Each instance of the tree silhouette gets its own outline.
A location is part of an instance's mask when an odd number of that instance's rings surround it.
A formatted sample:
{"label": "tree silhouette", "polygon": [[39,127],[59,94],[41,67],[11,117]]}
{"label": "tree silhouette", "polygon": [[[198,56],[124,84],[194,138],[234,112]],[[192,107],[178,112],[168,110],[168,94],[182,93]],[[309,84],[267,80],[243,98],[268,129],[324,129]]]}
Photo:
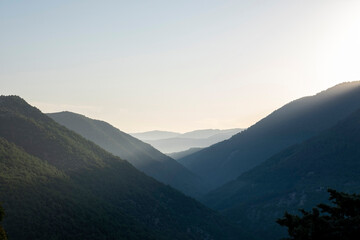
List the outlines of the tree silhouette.
{"label": "tree silhouette", "polygon": [[[0,240],[7,240],[7,237],[5,232],[1,225],[0,226]],[[1,223],[5,214],[3,209],[1,205],[0,206],[0,223]]]}
{"label": "tree silhouette", "polygon": [[335,206],[331,206],[324,204],[320,204],[309,212],[300,209],[302,216],[292,215],[286,212],[285,212],[284,217],[277,220],[277,223],[288,228],[288,232],[290,237],[285,239],[290,240],[312,240],[316,239],[337,240],[341,239],[344,240],[351,240],[360,239],[360,195],[354,194],[348,194],[329,189],[330,199]]}

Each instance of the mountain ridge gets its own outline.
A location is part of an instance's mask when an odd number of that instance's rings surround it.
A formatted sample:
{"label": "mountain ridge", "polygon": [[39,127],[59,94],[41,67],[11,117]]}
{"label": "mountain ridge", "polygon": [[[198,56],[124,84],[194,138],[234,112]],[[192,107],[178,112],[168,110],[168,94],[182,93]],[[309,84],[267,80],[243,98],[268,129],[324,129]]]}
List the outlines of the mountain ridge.
{"label": "mountain ridge", "polygon": [[[211,192],[204,198],[204,202],[209,206],[222,212],[234,220],[241,223],[256,235],[255,231],[262,234],[257,237],[261,239],[278,239],[284,232],[275,222],[276,218],[281,217],[285,211],[296,213],[299,208],[311,209],[315,205],[321,202],[327,202],[327,189],[332,188],[340,191],[355,192],[360,192],[360,179],[359,175],[360,167],[360,109],[339,122],[334,126],[303,142],[289,147],[277,153],[258,166],[242,174],[235,180]],[[260,223],[262,227],[258,228]]]}
{"label": "mountain ridge", "polygon": [[127,160],[137,168],[150,176],[183,192],[194,197],[198,197],[204,193],[203,189],[206,189],[206,185],[202,185],[201,179],[173,159],[157,150],[150,145],[139,140],[124,132],[123,132],[104,121],[92,119],[80,114],[69,112],[61,112],[57,113],[48,113],[47,115],[60,124],[66,127],[98,145],[104,149],[121,158]]}
{"label": "mountain ridge", "polygon": [[168,154],[183,151],[189,150],[191,148],[202,148],[207,147],[211,145],[225,140],[237,133],[244,130],[240,128],[234,128],[232,129],[222,129],[224,130],[216,129],[208,129],[196,130],[177,135],[173,137],[159,138],[151,138],[153,139],[145,138],[141,138],[141,133],[140,135],[132,134],[133,136],[138,137],[142,140],[151,145],[162,152]]}
{"label": "mountain ridge", "polygon": [[21,98],[12,96],[8,97],[0,96],[0,103],[0,190],[0,199],[3,203],[7,213],[4,223],[10,239],[151,239],[239,239],[242,233],[223,217],[191,198],[161,183],[139,171],[126,161],[109,153],[72,131],[57,123],[37,109],[29,105]]}
{"label": "mountain ridge", "polygon": [[360,81],[340,84],[312,96],[302,98],[293,101],[276,110],[249,128],[233,136],[229,139],[211,146],[195,153],[178,160],[181,163],[207,181],[214,189],[234,179],[244,172],[256,166],[273,154],[291,145],[305,140],[317,134],[323,130],[333,125],[338,121],[345,117],[360,106]]}
{"label": "mountain ridge", "polygon": [[167,154],[171,157],[176,160],[177,160],[184,157],[199,151],[203,148],[191,148],[189,149],[184,151]]}

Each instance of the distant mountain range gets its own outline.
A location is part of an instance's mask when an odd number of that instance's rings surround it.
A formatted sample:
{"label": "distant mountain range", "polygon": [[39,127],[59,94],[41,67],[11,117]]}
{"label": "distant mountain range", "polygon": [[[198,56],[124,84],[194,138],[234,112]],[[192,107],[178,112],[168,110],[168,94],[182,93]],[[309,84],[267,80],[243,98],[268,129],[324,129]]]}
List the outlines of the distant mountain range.
{"label": "distant mountain range", "polygon": [[68,112],[62,112],[58,113],[46,114],[60,124],[77,133],[115,155],[123,159],[127,160],[137,168],[150,176],[183,192],[194,197],[198,197],[206,192],[207,187],[203,185],[199,177],[192,173],[183,166],[170,157],[163,154],[148,144],[141,141],[103,121],[91,119],[79,114]]}
{"label": "distant mountain range", "polygon": [[335,126],[300,144],[294,145],[276,154],[255,168],[243,174],[235,180],[212,192],[205,197],[204,202],[215,209],[219,210],[243,226],[252,235],[256,236],[260,239],[280,239],[286,231],[275,223],[276,219],[283,216],[285,211],[298,214],[298,208],[310,209],[320,203],[327,202],[328,194],[326,189],[330,188],[351,193],[360,193],[360,109],[341,121]]}
{"label": "distant mountain range", "polygon": [[233,180],[242,173],[255,167],[276,153],[294,144],[299,143],[311,137],[332,126],[360,107],[360,81],[340,84],[314,96],[302,98],[285,105],[246,130],[235,135],[228,140],[213,145],[209,147],[180,159],[178,161],[205,180],[214,188],[219,187],[229,181]]}
{"label": "distant mountain range", "polygon": [[228,129],[224,130],[216,129],[211,129],[197,130],[180,134],[182,133],[159,131],[154,131],[139,133],[131,133],[131,135],[143,141],[148,143],[157,149],[164,153],[174,153],[188,150],[192,148],[202,148],[207,147],[211,145],[225,140],[229,138],[235,134],[244,130],[236,127],[236,129]]}
{"label": "distant mountain range", "polygon": [[[171,154],[178,162],[155,149],[151,146],[117,129],[105,122],[94,120],[78,114],[66,112],[45,115],[16,96],[0,97],[0,200],[7,213],[3,227],[8,231],[10,239],[223,239],[236,239],[275,240],[285,236],[285,230],[274,222],[286,212],[296,213],[299,208],[309,209],[319,203],[328,201],[327,187],[341,191],[360,193],[360,81],[337,85],[315,95],[292,101],[244,131],[240,129],[222,130],[201,130],[183,134],[171,132],[154,131],[133,135],[153,144],[163,144],[167,149],[184,148],[194,143],[235,134],[227,140],[202,148],[188,148]],[[152,177],[200,199],[203,203],[226,216],[225,218],[176,190],[157,181]],[[105,152],[99,145],[112,153]],[[230,221],[237,222],[236,227]]]}
{"label": "distant mountain range", "polygon": [[143,141],[154,140],[164,139],[176,137],[181,135],[181,133],[165,131],[155,130],[153,131],[144,132],[138,133],[130,133],[132,136]]}
{"label": "distant mountain range", "polygon": [[6,216],[3,223],[10,239],[140,239],[247,239],[233,225],[216,213],[194,200],[140,172],[129,163],[107,152],[98,146],[57,123],[37,109],[29,105],[21,98],[14,96],[0,96],[0,200],[6,212]]}

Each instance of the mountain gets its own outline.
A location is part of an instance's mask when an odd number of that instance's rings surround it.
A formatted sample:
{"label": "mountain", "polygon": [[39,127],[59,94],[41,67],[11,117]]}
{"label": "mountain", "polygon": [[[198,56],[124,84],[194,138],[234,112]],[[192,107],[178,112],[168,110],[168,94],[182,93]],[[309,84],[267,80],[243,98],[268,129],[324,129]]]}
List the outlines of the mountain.
{"label": "mountain", "polygon": [[170,138],[176,137],[180,135],[181,135],[181,133],[165,131],[155,130],[153,131],[144,132],[138,133],[131,133],[132,136],[143,141],[152,140],[156,140]]}
{"label": "mountain", "polygon": [[47,115],[60,124],[75,132],[98,145],[107,151],[123,159],[127,160],[138,169],[160,181],[173,187],[191,196],[198,197],[203,194],[206,186],[202,184],[200,178],[196,176],[176,161],[160,152],[148,144],[141,141],[125,133],[105,122],[88,118],[79,114],[69,112],[50,113]]}
{"label": "mountain", "polygon": [[221,211],[250,231],[250,234],[257,235],[259,239],[280,239],[285,230],[275,223],[276,219],[283,216],[285,211],[298,214],[298,208],[309,209],[318,204],[327,201],[328,196],[327,189],[330,188],[351,193],[360,193],[360,109],[335,126],[300,144],[294,145],[276,154],[255,168],[243,174],[235,180],[208,194],[204,201],[208,205]]}
{"label": "mountain", "polygon": [[[156,239],[156,234],[147,230],[143,224],[134,220],[131,216],[127,215],[119,209],[87,192],[76,183],[70,180],[68,175],[45,161],[27,153],[20,147],[0,137],[0,198],[4,205],[6,211],[5,222],[5,227],[10,239],[77,239],[88,239],[91,235],[95,239],[101,239],[106,236],[110,239],[121,238],[131,236],[135,239]],[[119,219],[115,219],[112,215],[117,215]],[[96,232],[101,230],[105,232],[99,233]],[[121,233],[127,231],[127,233]]]}
{"label": "mountain", "polygon": [[199,151],[203,148],[191,148],[189,149],[184,151],[172,153],[170,153],[167,155],[174,159],[177,160],[194,153]]}
{"label": "mountain", "polygon": [[234,129],[221,129],[223,130],[217,129],[210,129],[196,130],[189,132],[184,133],[179,136],[180,138],[184,138],[203,139],[213,137],[217,135],[227,135],[231,136],[243,130],[243,129],[236,128]]}
{"label": "mountain", "polygon": [[140,172],[129,163],[109,153],[72,131],[62,126],[20,98],[15,96],[0,96],[0,199],[5,210],[4,226],[10,239],[140,239],[241,239],[242,234],[220,215],[196,201]]}
{"label": "mountain", "polygon": [[294,144],[299,143],[313,136],[330,127],[360,107],[360,81],[340,84],[325,91],[319,93],[314,96],[305,97],[292,102],[275,111],[246,130],[233,136],[229,140],[218,143],[186,157],[178,160],[181,163],[196,174],[200,176],[215,188],[220,186],[229,181],[233,180],[242,173],[258,165],[277,152]]}
{"label": "mountain", "polygon": [[142,140],[148,143],[154,147],[162,152],[167,153],[172,153],[176,152],[185,151],[191,148],[202,148],[207,147],[211,145],[225,140],[229,138],[235,134],[243,130],[238,128],[234,129],[228,129],[224,130],[214,129],[210,129],[198,130],[177,135],[177,136],[169,138],[147,139],[142,138],[138,135],[132,135],[137,136]]}

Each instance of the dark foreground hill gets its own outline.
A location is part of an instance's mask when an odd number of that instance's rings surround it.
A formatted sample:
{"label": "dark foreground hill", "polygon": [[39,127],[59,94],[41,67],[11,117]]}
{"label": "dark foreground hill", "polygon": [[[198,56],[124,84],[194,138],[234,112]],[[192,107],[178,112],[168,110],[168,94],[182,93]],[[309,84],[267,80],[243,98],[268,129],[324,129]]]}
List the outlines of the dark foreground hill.
{"label": "dark foreground hill", "polygon": [[285,211],[298,214],[297,209],[301,208],[310,209],[319,203],[326,202],[328,197],[327,189],[331,188],[346,192],[360,193],[360,109],[332,128],[300,144],[292,146],[270,158],[257,167],[241,175],[240,177],[207,195],[205,202],[210,206],[219,210],[239,223],[253,234],[258,235],[260,239],[279,239],[281,233],[286,231],[275,223],[276,219],[283,216]]}
{"label": "dark foreground hill", "polygon": [[200,178],[196,176],[183,166],[170,157],[163,154],[148,144],[141,141],[125,133],[105,122],[88,118],[79,114],[68,112],[62,112],[58,113],[46,114],[57,122],[87,139],[95,143],[107,151],[123,159],[127,160],[138,169],[160,181],[173,187],[193,197],[198,197],[204,193],[206,186],[202,184]]}
{"label": "dark foreground hill", "polygon": [[179,160],[179,162],[211,184],[215,188],[237,177],[242,173],[258,165],[265,160],[281,150],[294,144],[299,143],[311,137],[332,126],[360,107],[360,81],[347,83],[340,84],[316,95],[299,99],[288,104],[277,110],[251,127],[226,141],[216,144]]}
{"label": "dark foreground hill", "polygon": [[140,172],[127,162],[107,152],[84,138],[60,125],[20,98],[13,96],[8,97],[0,96],[0,199],[6,212],[4,227],[8,233],[9,239],[197,239],[241,239],[241,234],[230,224],[215,212],[192,199],[169,187],[162,184]]}

